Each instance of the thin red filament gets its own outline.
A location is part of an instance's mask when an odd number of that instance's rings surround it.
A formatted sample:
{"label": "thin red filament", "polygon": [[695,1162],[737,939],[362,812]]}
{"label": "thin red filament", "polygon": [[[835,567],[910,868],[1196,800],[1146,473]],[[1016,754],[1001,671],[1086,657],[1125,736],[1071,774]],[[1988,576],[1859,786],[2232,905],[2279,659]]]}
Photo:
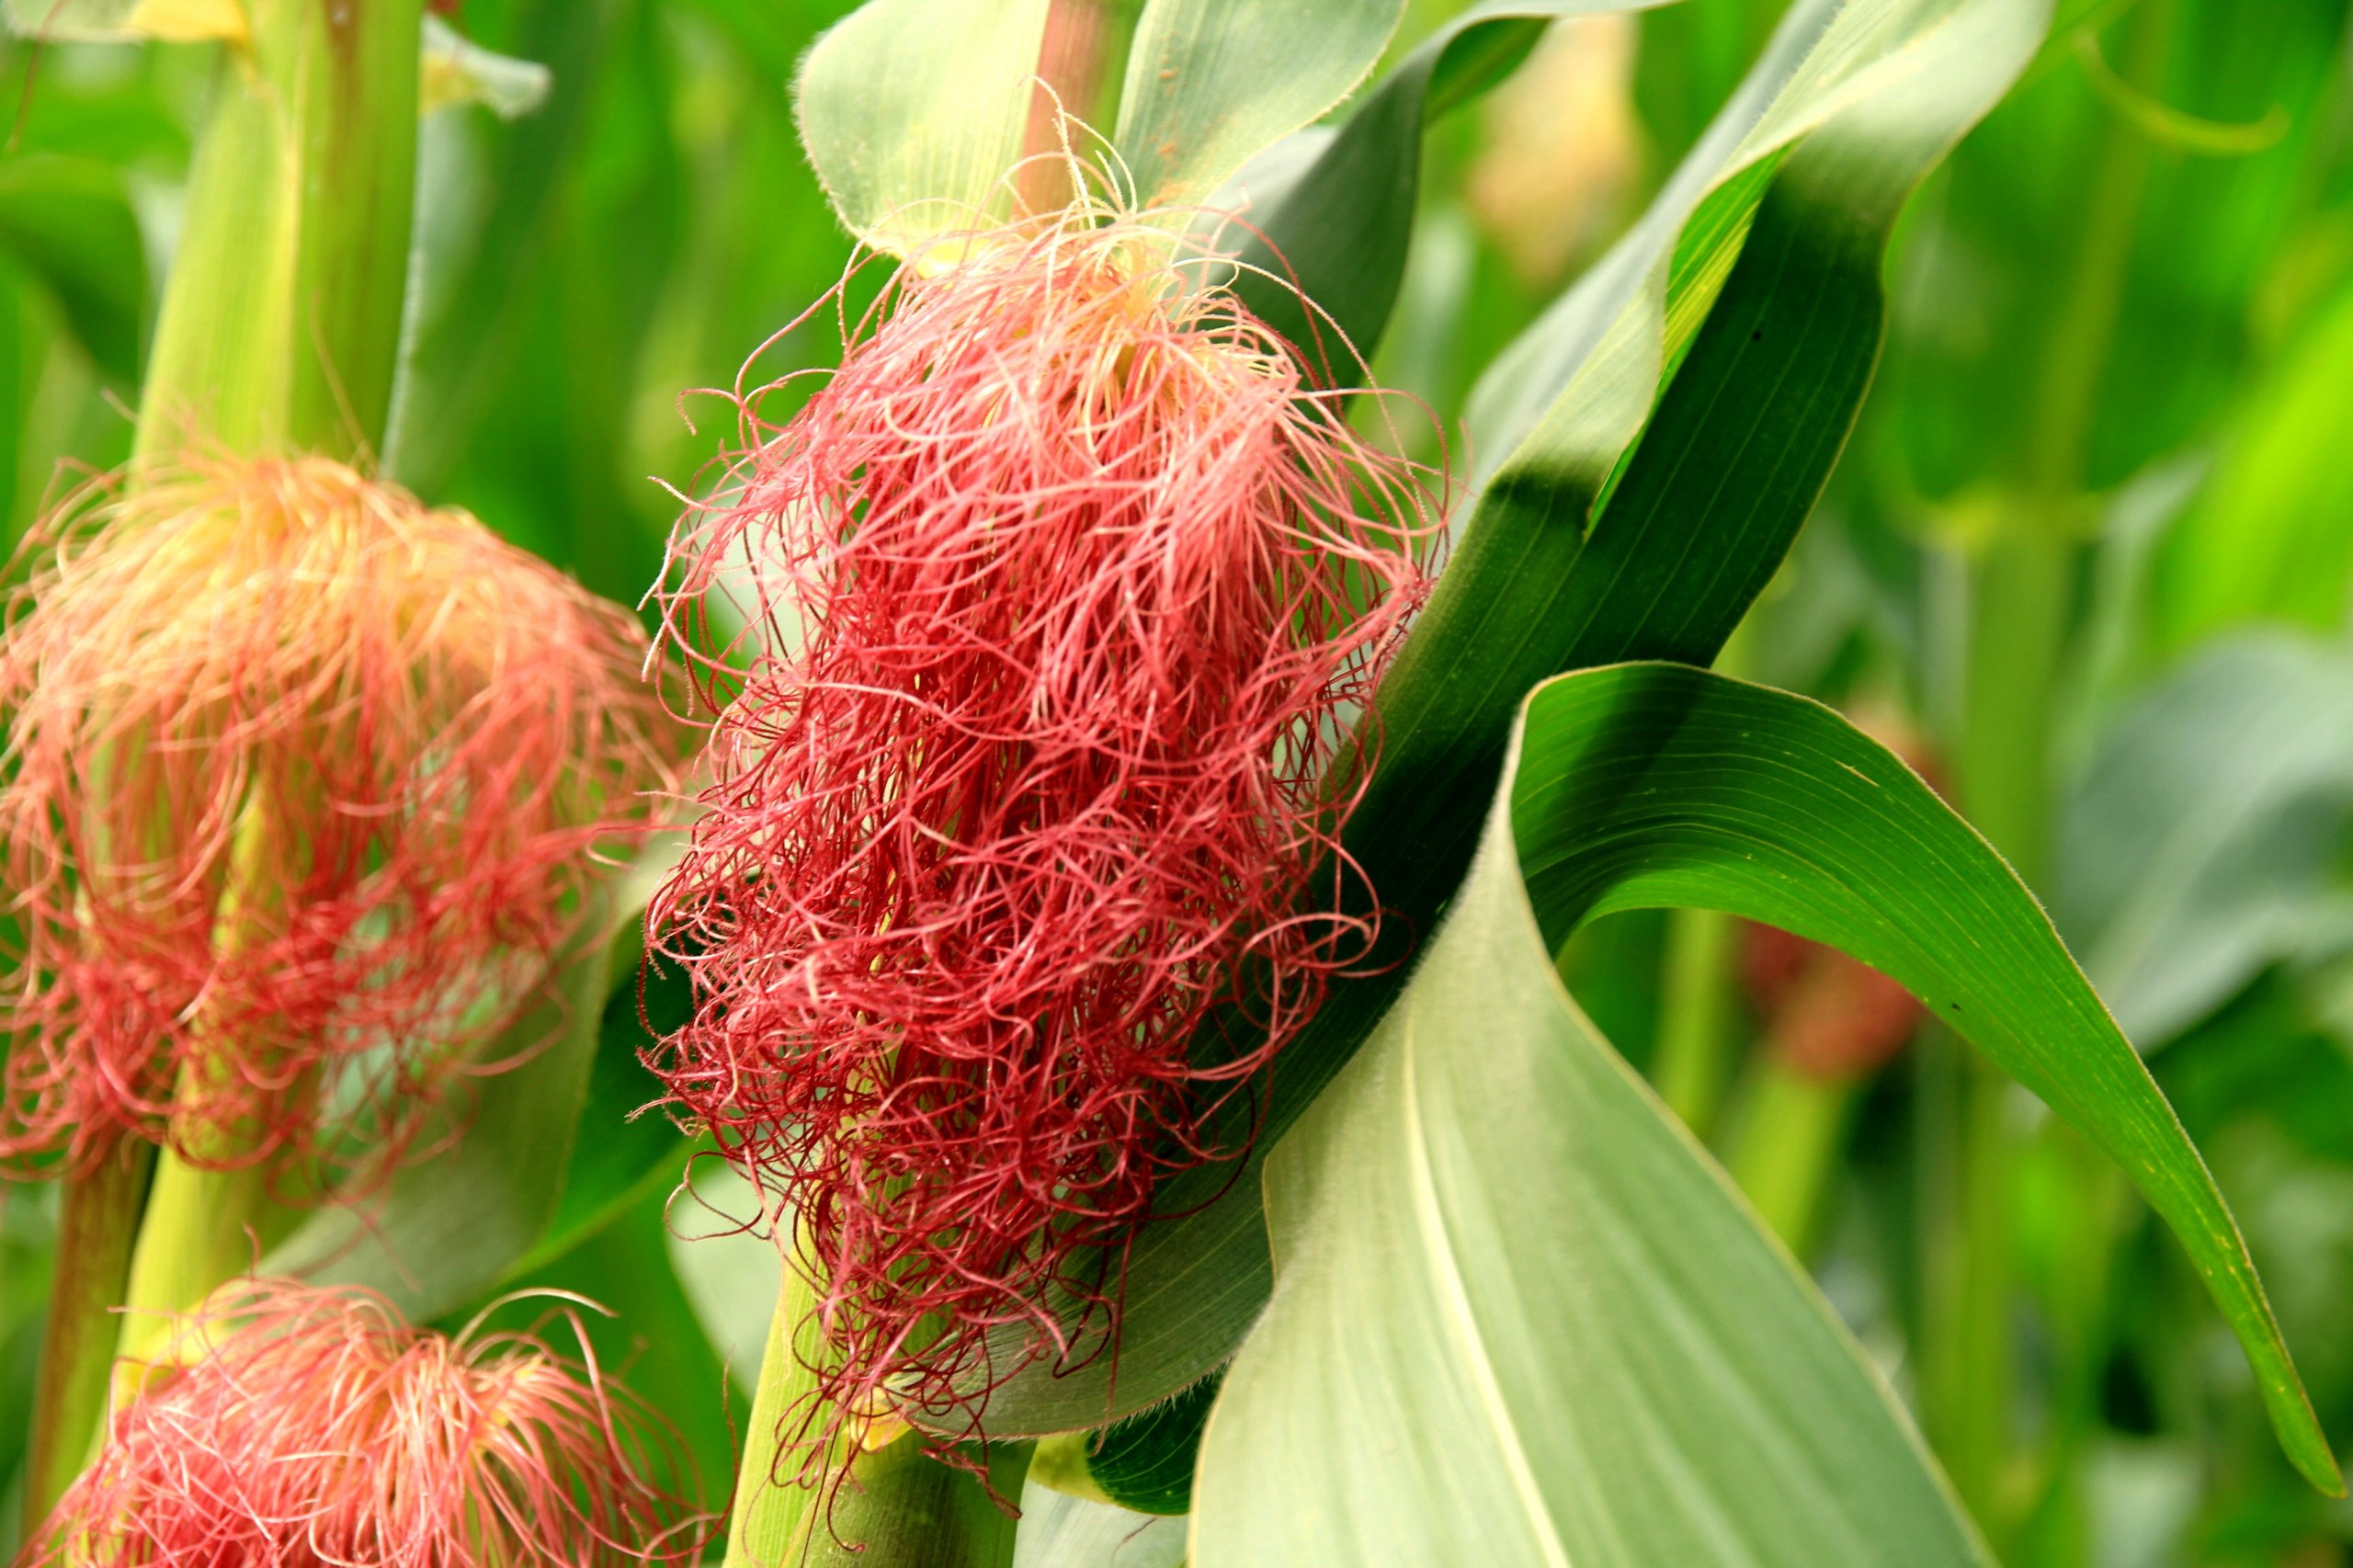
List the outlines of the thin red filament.
{"label": "thin red filament", "polygon": [[[979,236],[953,266],[900,272],[865,319],[845,323],[842,361],[788,424],[762,419],[762,392],[744,400],[744,448],[718,497],[682,522],[661,594],[675,645],[716,712],[691,851],[649,912],[657,950],[692,971],[698,1015],[652,1058],[676,1100],[795,1217],[796,1259],[821,1292],[821,1397],[834,1412],[943,1415],[1016,1369],[989,1363],[988,1329],[1027,1324],[1031,1355],[1072,1356],[1068,1308],[1115,1323],[1117,1258],[1166,1175],[1222,1154],[1207,1130],[1318,1006],[1331,976],[1366,960],[1374,922],[1328,914],[1351,868],[1336,838],[1370,762],[1355,722],[1424,586],[1438,512],[1424,472],[1357,437],[1294,351],[1146,228],[1078,214],[1044,232]],[[1264,1032],[1248,1047],[1203,1054],[1196,1028],[1217,1007],[1242,1008]],[[748,630],[712,649],[713,602],[733,604]]]}
{"label": "thin red filament", "polygon": [[0,642],[0,823],[16,951],[0,1016],[13,1039],[0,1084],[0,1170],[88,1164],[123,1135],[165,1140],[201,1164],[363,1160],[381,1169],[417,1131],[470,1044],[501,1023],[578,924],[598,841],[642,829],[646,790],[671,781],[676,729],[641,677],[646,643],[634,620],[456,511],[438,510],[327,460],[247,460],[194,455],[169,472],[93,488],[42,526]]}
{"label": "thin red filament", "polygon": [[664,1488],[683,1463],[664,1430],[601,1375],[576,1318],[571,1322],[583,1363],[566,1362],[529,1334],[442,1335],[408,1326],[385,1301],[363,1290],[312,1289],[288,1279],[237,1281],[176,1326],[176,1363],[148,1369],[143,1392],[113,1417],[101,1451],[29,1544],[19,1568],[582,1568],[697,1562],[709,1521]]}

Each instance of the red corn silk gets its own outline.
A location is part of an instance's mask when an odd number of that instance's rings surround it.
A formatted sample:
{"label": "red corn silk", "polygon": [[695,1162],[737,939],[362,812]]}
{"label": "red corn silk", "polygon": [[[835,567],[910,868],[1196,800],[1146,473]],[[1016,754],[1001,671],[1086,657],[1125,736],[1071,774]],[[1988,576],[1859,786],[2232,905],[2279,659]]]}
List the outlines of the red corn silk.
{"label": "red corn silk", "polygon": [[0,704],[7,735],[0,807],[16,970],[0,1014],[13,1038],[0,1087],[0,1167],[94,1162],[118,1137],[166,1138],[199,1164],[288,1163],[357,1144],[377,1169],[416,1131],[467,1047],[499,1024],[579,922],[598,839],[643,825],[642,790],[671,780],[676,728],[641,678],[646,644],[633,619],[454,510],[436,510],[328,460],[250,460],[198,455],[134,483],[93,487],[42,525],[0,642]]}
{"label": "red corn silk", "polygon": [[[1358,437],[1292,349],[1145,228],[1073,214],[1047,229],[977,237],[951,266],[901,269],[863,320],[843,322],[843,358],[788,424],[761,418],[762,392],[744,400],[744,447],[716,500],[688,511],[661,589],[670,636],[715,712],[692,847],[649,912],[655,948],[692,972],[697,1015],[649,1058],[676,1101],[795,1216],[799,1261],[821,1292],[821,1395],[835,1412],[946,1414],[1016,1369],[988,1361],[992,1325],[1028,1324],[1029,1355],[1074,1353],[1054,1301],[1117,1318],[1116,1260],[1165,1175],[1217,1156],[1209,1128],[1315,1010],[1332,976],[1366,960],[1375,922],[1327,914],[1353,869],[1336,838],[1373,760],[1354,724],[1425,585],[1439,524],[1433,473]],[[1230,1006],[1264,1031],[1224,1055],[1195,1054],[1195,1026]],[[710,601],[733,600],[750,629],[726,648],[710,649]]]}
{"label": "red corn silk", "polygon": [[453,1338],[407,1325],[385,1301],[363,1290],[312,1289],[288,1279],[234,1281],[176,1327],[172,1360],[147,1369],[140,1394],[114,1415],[98,1456],[62,1499],[20,1559],[20,1568],[601,1568],[608,1564],[693,1564],[709,1532],[709,1519],[663,1488],[683,1462],[669,1434],[600,1375],[587,1341],[572,1321],[584,1364],[561,1359],[533,1335],[471,1330]]}

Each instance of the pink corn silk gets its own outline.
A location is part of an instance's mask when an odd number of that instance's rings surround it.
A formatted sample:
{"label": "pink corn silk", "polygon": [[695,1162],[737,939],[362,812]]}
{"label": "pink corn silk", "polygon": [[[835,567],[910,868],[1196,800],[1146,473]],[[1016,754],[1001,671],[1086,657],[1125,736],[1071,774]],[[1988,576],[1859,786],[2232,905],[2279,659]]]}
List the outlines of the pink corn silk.
{"label": "pink corn silk", "polygon": [[682,1462],[667,1432],[602,1377],[574,1320],[584,1367],[560,1359],[534,1336],[505,1333],[451,1337],[408,1326],[382,1299],[355,1289],[313,1289],[288,1279],[254,1279],[224,1288],[205,1310],[180,1321],[173,1345],[179,1363],[149,1370],[143,1392],[114,1416],[101,1450],[28,1545],[18,1568],[600,1568],[608,1564],[692,1564],[708,1533],[708,1520],[662,1487]]}
{"label": "pink corn silk", "polygon": [[415,1131],[465,1047],[502,1018],[494,1002],[528,983],[580,919],[596,840],[642,825],[642,790],[669,782],[676,730],[642,678],[646,642],[632,619],[454,510],[437,510],[327,460],[244,460],[199,455],[131,486],[95,486],[43,524],[0,642],[0,705],[7,728],[0,806],[17,971],[0,1015],[13,1038],[0,1095],[0,1167],[89,1164],[120,1135],[173,1140],[199,1163],[280,1162],[360,1141],[380,1169]]}
{"label": "pink corn silk", "polygon": [[[1153,256],[1163,236],[1068,221],[1043,234],[986,236],[946,270],[898,273],[796,418],[770,424],[751,394],[729,481],[681,522],[660,597],[674,643],[716,713],[691,850],[649,911],[657,950],[692,972],[697,1016],[649,1058],[676,1101],[796,1216],[801,1266],[821,1291],[819,1397],[841,1419],[895,1408],[942,1419],[1017,1369],[988,1360],[992,1325],[1028,1324],[1029,1356],[1097,1354],[1117,1330],[1119,1256],[1166,1175],[1224,1154],[1210,1129],[1319,1006],[1331,976],[1367,960],[1376,923],[1331,914],[1353,869],[1336,836],[1370,767],[1354,722],[1415,605],[1439,527],[1433,473],[1359,440],[1292,350],[1225,293]],[[1262,1034],[1214,1060],[1195,1053],[1196,1026],[1219,1006],[1241,1007]],[[733,599],[751,630],[713,653],[707,596]],[[1102,1328],[1082,1351],[1063,1313]]]}

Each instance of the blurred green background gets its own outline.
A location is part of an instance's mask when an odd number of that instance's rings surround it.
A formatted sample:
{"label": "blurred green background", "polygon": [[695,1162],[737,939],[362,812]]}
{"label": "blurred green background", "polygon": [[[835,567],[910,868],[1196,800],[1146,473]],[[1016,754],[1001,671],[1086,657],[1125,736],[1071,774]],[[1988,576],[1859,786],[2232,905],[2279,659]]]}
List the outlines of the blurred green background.
{"label": "blurred green background", "polygon": [[[2156,1073],[2238,1210],[2326,1426],[2353,1445],[2353,64],[2345,0],[2071,0],[2041,60],[1914,201],[1891,262],[1896,308],[1879,379],[1820,514],[1727,658],[1735,672],[1824,698],[1894,740],[2012,852]],[[552,69],[547,103],[512,122],[468,106],[426,119],[408,354],[384,468],[431,502],[458,504],[610,597],[633,604],[654,576],[676,503],[731,437],[733,411],[693,389],[730,386],[747,355],[835,282],[850,256],[794,139],[787,86],[801,51],[845,6],[792,0],[468,0],[452,19],[479,44]],[[2001,1127],[2006,1382],[1995,1390],[1993,1455],[1947,1454],[2008,1563],[2112,1567],[2353,1563],[2353,1509],[2313,1495],[2276,1452],[2243,1362],[2183,1261],[2114,1175],[2013,1089],[1990,1101]],[[1708,915],[1610,919],[1563,955],[1579,998],[1727,1158],[1944,1445],[1932,1301],[1972,1082],[1957,1049],[1932,1033],[1830,1062],[1794,1048],[1793,1001],[1765,940]],[[1480,438],[1459,419],[1475,373],[1641,207],[1760,49],[1780,9],[1772,0],[1688,0],[1643,17],[1563,24],[1505,86],[1438,126],[1405,297],[1376,366],[1446,417],[1460,468]],[[120,462],[189,154],[216,62],[207,49],[6,43],[0,65],[0,499],[11,541],[74,474]],[[724,1477],[767,1313],[774,1263],[757,1241],[687,1242],[750,1207],[714,1180],[705,1207],[649,1177],[602,1231],[529,1276],[608,1302],[599,1349]],[[0,1188],[0,1479],[16,1469],[48,1267],[49,1195]],[[823,323],[762,359],[763,381],[828,349]],[[1400,48],[1461,6],[1415,0]],[[599,1093],[653,1098],[624,1059]]]}

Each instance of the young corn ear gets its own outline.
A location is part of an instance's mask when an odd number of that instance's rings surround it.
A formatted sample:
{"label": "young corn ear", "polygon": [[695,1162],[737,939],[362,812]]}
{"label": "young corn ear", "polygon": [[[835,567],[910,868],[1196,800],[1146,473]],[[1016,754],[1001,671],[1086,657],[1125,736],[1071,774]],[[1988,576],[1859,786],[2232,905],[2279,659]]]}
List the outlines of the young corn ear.
{"label": "young corn ear", "polygon": [[529,1335],[469,1331],[453,1338],[407,1325],[385,1301],[358,1290],[323,1290],[268,1278],[234,1281],[175,1326],[170,1359],[146,1369],[144,1388],[111,1419],[101,1451],[40,1528],[22,1562],[31,1568],[597,1568],[623,1564],[689,1564],[698,1561],[709,1520],[665,1488],[680,1470],[673,1441],[600,1373],[576,1319],[572,1324],[584,1361],[574,1365]]}
{"label": "young corn ear", "polygon": [[[1031,1355],[1075,1356],[1067,1313],[1116,1321],[1120,1254],[1166,1175],[1232,1152],[1211,1129],[1318,1006],[1329,980],[1370,954],[1376,921],[1331,914],[1354,870],[1337,837],[1372,760],[1357,719],[1424,587],[1438,520],[1431,474],[1352,433],[1341,394],[1317,385],[1298,354],[1153,230],[1082,207],[1041,226],[971,236],[953,263],[904,268],[844,337],[842,360],[786,423],[763,416],[774,386],[742,400],[744,446],[717,497],[681,522],[660,597],[675,650],[715,713],[692,847],[649,912],[656,949],[692,972],[698,1013],[651,1058],[676,1102],[795,1216],[825,1346],[819,1403],[838,1420],[947,1414],[1016,1368],[989,1362],[990,1329],[1027,1324]],[[712,601],[728,597],[747,630],[712,647]],[[1222,1008],[1245,1022],[1205,1049],[1200,1026]]]}
{"label": "young corn ear", "polygon": [[641,676],[646,642],[631,619],[457,511],[427,509],[404,493],[326,459],[254,460],[195,453],[131,484],[93,487],[41,527],[0,642],[0,833],[12,899],[15,983],[4,1014],[14,1040],[0,1085],[0,1167],[95,1161],[120,1135],[164,1141],[199,1165],[357,1155],[381,1167],[414,1132],[466,1047],[497,1025],[580,918],[597,843],[643,828],[647,791],[673,782],[674,728]]}

